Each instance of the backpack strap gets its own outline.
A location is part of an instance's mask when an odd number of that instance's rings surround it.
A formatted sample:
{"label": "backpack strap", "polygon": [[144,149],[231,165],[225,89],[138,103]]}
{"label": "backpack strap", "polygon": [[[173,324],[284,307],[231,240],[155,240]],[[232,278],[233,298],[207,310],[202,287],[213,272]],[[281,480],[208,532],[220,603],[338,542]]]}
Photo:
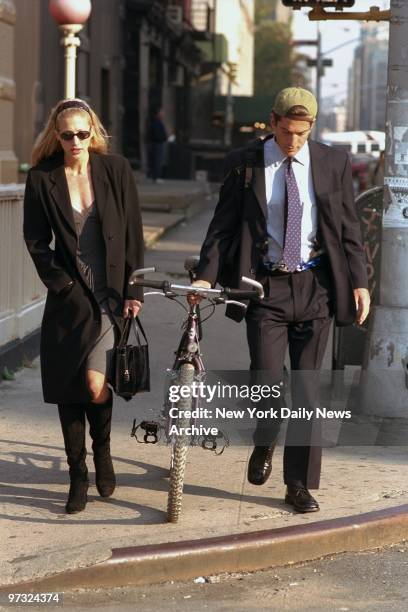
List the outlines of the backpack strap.
{"label": "backpack strap", "polygon": [[251,187],[253,179],[253,168],[255,164],[257,152],[257,148],[259,147],[259,143],[260,139],[256,139],[249,147],[245,149],[245,158],[244,156],[245,164],[245,180],[244,185],[246,190]]}

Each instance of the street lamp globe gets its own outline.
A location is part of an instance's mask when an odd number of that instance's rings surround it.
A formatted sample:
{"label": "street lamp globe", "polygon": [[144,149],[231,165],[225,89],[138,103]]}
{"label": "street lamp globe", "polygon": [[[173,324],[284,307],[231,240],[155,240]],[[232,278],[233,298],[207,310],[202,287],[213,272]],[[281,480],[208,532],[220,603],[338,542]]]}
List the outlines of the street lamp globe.
{"label": "street lamp globe", "polygon": [[91,12],[91,0],[49,0],[49,11],[51,15],[57,23],[62,33],[61,44],[65,50],[65,75],[64,98],[74,98],[76,94],[76,57],[77,49],[80,45],[80,40],[77,34],[81,31]]}
{"label": "street lamp globe", "polygon": [[49,11],[52,16],[58,25],[73,24],[83,25],[89,17],[91,10],[91,0],[49,0]]}

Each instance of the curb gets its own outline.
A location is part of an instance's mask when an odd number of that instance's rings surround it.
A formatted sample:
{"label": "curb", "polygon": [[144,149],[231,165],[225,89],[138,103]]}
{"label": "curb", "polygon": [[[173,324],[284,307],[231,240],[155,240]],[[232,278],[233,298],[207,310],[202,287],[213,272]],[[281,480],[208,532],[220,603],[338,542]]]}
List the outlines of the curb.
{"label": "curb", "polygon": [[408,503],[400,506],[362,514],[282,528],[202,539],[114,549],[110,558],[94,565],[11,585],[0,587],[0,592],[15,591],[16,587],[26,592],[35,591],[61,591],[79,588],[101,588],[144,585],[175,580],[179,581],[224,572],[251,571],[307,561],[331,554],[371,549],[399,542],[408,537]]}
{"label": "curb", "polygon": [[170,230],[174,228],[185,220],[187,218],[183,215],[173,215],[173,218],[169,222],[164,225],[154,225],[147,223],[143,223],[143,235],[145,247],[147,249],[151,248],[154,244]]}

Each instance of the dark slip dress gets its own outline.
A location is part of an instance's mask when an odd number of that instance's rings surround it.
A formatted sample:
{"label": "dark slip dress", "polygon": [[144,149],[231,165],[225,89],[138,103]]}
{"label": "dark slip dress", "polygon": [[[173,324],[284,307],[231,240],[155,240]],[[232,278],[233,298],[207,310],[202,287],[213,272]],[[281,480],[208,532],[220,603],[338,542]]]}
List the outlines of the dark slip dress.
{"label": "dark slip dress", "polygon": [[109,308],[106,275],[106,251],[99,217],[96,205],[94,200],[91,206],[81,213],[73,209],[74,217],[78,238],[77,262],[90,288],[93,292],[99,304],[101,311],[101,331],[99,336],[92,348],[87,359],[86,369],[95,370],[107,376],[109,381],[111,377],[113,349],[115,341],[114,324]]}

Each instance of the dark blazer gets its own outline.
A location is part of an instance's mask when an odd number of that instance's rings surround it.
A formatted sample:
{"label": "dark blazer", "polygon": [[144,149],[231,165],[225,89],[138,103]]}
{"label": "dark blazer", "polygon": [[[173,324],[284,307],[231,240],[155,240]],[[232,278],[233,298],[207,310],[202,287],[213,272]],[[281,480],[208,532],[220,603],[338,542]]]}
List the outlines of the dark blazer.
{"label": "dark blazer", "polygon": [[[265,189],[264,150],[265,139],[259,139],[247,147],[233,151],[226,157],[226,172],[218,203],[201,250],[197,278],[213,283],[217,282],[232,287],[242,287],[241,276],[255,278],[267,240],[267,206]],[[363,248],[359,221],[355,210],[351,166],[346,152],[309,140],[312,174],[318,212],[318,229],[320,238],[329,258],[332,276],[332,298],[337,326],[348,325],[354,322],[356,314],[353,288],[368,288],[365,257]],[[226,315],[237,321],[242,320],[244,313],[242,308],[228,306]],[[253,168],[251,183],[245,187],[245,169],[249,163]]]}
{"label": "dark blazer", "polygon": [[[77,236],[64,168],[63,154],[57,154],[31,169],[27,179],[24,202],[24,238],[39,275],[48,290],[41,330],[41,365],[44,400],[51,403],[75,403],[91,399],[85,382],[85,366],[86,358],[99,334],[101,327],[100,309],[77,264]],[[143,267],[144,243],[141,217],[136,186],[130,164],[121,156],[90,153],[91,173],[96,205],[101,220],[102,232],[106,249],[106,267],[109,305],[119,332],[123,324],[122,310],[124,298],[143,299],[142,289],[128,286],[129,275],[136,268]],[[72,279],[74,283],[72,289],[66,289]],[[54,248],[49,247],[54,235],[55,239]]]}

